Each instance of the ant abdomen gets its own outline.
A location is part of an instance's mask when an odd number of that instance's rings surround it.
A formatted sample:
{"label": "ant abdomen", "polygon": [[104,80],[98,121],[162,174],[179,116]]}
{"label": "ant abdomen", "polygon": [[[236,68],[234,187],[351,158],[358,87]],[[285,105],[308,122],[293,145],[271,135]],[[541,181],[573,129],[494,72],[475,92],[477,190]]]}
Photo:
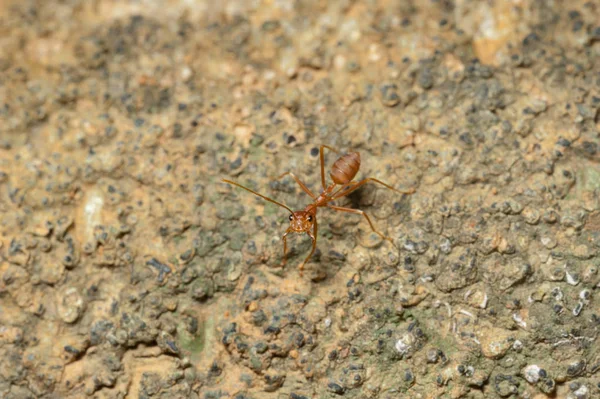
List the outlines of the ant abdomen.
{"label": "ant abdomen", "polygon": [[361,164],[360,158],[360,154],[357,152],[353,152],[342,156],[337,160],[336,160],[332,167],[330,175],[334,183],[339,185],[343,185],[347,184],[352,181],[358,172]]}

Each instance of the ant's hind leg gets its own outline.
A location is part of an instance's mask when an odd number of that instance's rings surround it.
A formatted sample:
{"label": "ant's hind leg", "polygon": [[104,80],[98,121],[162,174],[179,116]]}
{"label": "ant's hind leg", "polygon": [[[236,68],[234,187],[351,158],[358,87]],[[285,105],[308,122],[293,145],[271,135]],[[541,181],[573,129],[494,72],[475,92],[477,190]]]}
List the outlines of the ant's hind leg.
{"label": "ant's hind leg", "polygon": [[336,194],[333,199],[337,199],[347,195],[351,193],[370,181],[381,184],[387,188],[392,190],[401,194],[413,194],[415,191],[414,187],[405,191],[399,190],[377,179],[373,178],[366,178],[354,184],[349,188]]}
{"label": "ant's hind leg", "polygon": [[344,212],[355,214],[363,215],[369,224],[373,232],[380,236],[381,238],[393,243],[392,239],[388,236],[385,235],[377,230],[369,217],[364,211],[355,209],[341,207],[332,205],[328,205],[328,207],[334,210]]}

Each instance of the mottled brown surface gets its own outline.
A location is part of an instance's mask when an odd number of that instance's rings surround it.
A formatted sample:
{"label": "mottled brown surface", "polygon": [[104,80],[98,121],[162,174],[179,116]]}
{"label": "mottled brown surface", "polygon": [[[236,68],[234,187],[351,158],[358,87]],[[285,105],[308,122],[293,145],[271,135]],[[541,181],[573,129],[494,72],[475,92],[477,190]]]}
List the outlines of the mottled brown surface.
{"label": "mottled brown surface", "polygon": [[[592,398],[600,396],[598,369],[600,210],[600,4],[596,1],[315,1],[20,1],[0,0],[0,398],[200,398],[204,399],[447,398]],[[286,267],[281,269],[282,235],[289,223],[287,211],[219,181],[231,179],[300,210],[310,201],[290,177],[273,183],[272,178],[290,169],[316,192],[321,186],[318,145],[361,153],[360,177],[375,177],[401,190],[417,187],[411,196],[368,185],[337,205],[363,209],[392,243],[380,239],[360,216],[320,210],[318,249],[300,277],[297,267],[311,247],[305,235],[291,238],[292,254]],[[330,153],[327,168],[336,160]]]}

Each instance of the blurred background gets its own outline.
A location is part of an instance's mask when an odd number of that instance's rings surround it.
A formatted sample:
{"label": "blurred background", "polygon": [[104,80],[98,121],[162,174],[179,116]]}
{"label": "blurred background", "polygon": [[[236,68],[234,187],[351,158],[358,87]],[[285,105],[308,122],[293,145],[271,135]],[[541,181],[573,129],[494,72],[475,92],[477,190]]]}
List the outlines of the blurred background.
{"label": "blurred background", "polygon": [[[597,292],[600,243],[600,2],[519,0],[495,1],[314,0],[228,1],[0,1],[0,398],[200,398],[204,399],[447,398],[591,398],[600,396]],[[311,202],[290,177],[273,182],[273,177],[291,170],[314,191],[321,191],[318,149],[321,144],[362,154],[358,178],[375,177],[400,190],[417,189],[407,196],[369,184],[336,204],[363,210],[393,242],[381,241],[361,216],[319,209],[318,249],[300,276],[297,267],[312,245],[306,235],[291,236],[288,265],[280,268],[288,212],[219,180],[228,178],[299,210]],[[336,160],[336,154],[326,155],[326,169]]]}

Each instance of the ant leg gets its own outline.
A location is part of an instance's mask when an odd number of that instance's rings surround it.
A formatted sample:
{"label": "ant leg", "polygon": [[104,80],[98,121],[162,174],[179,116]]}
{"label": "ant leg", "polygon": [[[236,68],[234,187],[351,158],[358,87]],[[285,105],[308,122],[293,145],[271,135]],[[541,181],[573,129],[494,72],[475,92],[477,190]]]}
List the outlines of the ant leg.
{"label": "ant leg", "polygon": [[347,184],[343,186],[342,186],[330,196],[331,200],[333,200],[337,198],[340,198],[347,194],[344,193],[349,193],[354,190],[353,189],[358,183],[359,182],[352,181]]}
{"label": "ant leg", "polygon": [[283,242],[283,256],[281,264],[281,267],[284,267],[286,263],[287,245],[287,236],[288,232],[287,232],[282,236]]}
{"label": "ant leg", "polygon": [[393,243],[391,238],[385,235],[377,230],[376,229],[373,224],[369,217],[364,211],[355,209],[341,207],[332,205],[328,205],[328,207],[337,211],[345,212],[349,213],[358,214],[364,216],[368,222],[372,230],[377,234],[383,239],[387,240]]}
{"label": "ant leg", "polygon": [[318,228],[317,227],[317,222],[316,219],[314,225],[313,230],[313,234],[310,234],[310,232],[307,232],[312,241],[312,247],[311,251],[304,261],[299,265],[299,269],[300,275],[302,275],[304,267],[304,266],[309,260],[311,256],[312,256],[316,249],[317,237]]}
{"label": "ant leg", "polygon": [[278,180],[287,175],[289,175],[297,182],[304,192],[308,194],[311,198],[315,199],[317,197],[308,188],[296,175],[291,172],[286,172],[274,179],[272,180]]}
{"label": "ant leg", "polygon": [[340,153],[339,151],[329,146],[325,145],[321,145],[320,148],[320,162],[321,176],[323,191],[327,188],[325,180],[324,159],[324,154],[323,149],[326,148],[338,154]]}
{"label": "ant leg", "polygon": [[371,181],[381,184],[387,188],[402,194],[413,194],[415,191],[414,187],[406,191],[399,190],[377,179],[373,178],[366,178],[358,182],[357,182],[349,188],[343,191],[336,194],[332,199],[337,199],[347,195],[356,190],[363,185]]}

